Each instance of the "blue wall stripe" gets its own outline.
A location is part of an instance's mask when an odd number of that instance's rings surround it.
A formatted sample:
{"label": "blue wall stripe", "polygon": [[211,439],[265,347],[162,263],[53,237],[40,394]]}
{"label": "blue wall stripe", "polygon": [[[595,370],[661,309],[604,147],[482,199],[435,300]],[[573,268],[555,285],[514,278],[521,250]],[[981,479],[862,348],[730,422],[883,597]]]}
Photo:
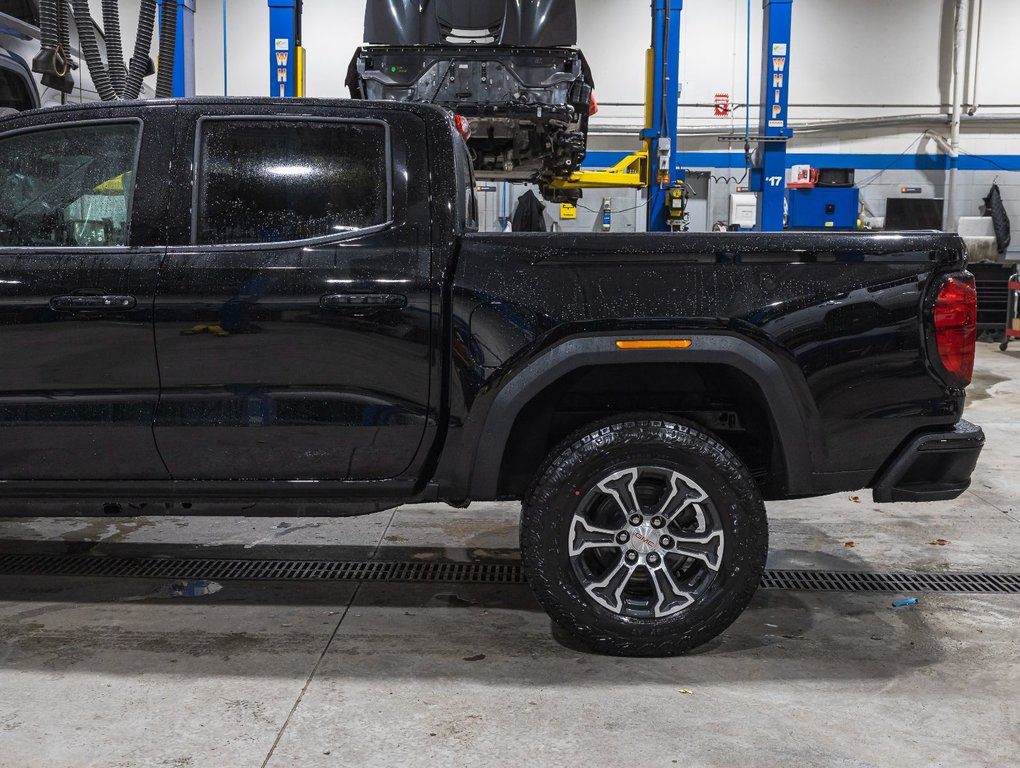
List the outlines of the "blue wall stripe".
{"label": "blue wall stripe", "polygon": [[[787,167],[802,164],[825,168],[830,167],[878,170],[903,170],[946,171],[949,166],[949,156],[918,154],[896,155],[887,154],[789,153],[787,157]],[[744,167],[744,154],[735,152],[680,152],[677,160],[683,168],[728,169],[741,172]],[[1020,171],[1020,155],[964,155],[959,158],[958,169],[968,171]],[[609,168],[627,156],[627,152],[589,151],[584,164],[585,168]]]}

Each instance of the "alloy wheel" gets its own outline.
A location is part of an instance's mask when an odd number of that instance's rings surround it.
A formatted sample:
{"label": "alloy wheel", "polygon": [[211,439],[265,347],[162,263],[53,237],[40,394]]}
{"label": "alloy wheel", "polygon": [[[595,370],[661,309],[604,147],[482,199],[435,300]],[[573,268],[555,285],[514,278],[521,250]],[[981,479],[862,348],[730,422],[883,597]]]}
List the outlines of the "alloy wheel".
{"label": "alloy wheel", "polygon": [[601,607],[628,618],[652,619],[670,616],[684,611],[711,587],[721,567],[726,539],[717,510],[706,492],[689,477],[677,471],[657,466],[636,466],[611,473],[583,494],[568,527],[569,557],[576,577],[587,595]]}

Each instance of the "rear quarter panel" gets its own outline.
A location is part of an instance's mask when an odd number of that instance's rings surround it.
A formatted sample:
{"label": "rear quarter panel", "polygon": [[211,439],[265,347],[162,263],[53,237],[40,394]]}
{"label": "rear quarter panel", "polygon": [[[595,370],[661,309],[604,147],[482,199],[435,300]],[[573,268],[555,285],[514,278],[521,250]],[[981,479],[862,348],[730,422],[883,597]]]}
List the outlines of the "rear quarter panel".
{"label": "rear quarter panel", "polygon": [[779,362],[792,385],[789,396],[801,400],[810,426],[812,467],[790,468],[800,474],[872,473],[913,431],[957,422],[963,409],[963,392],[949,389],[932,370],[926,350],[923,303],[934,275],[964,268],[963,243],[945,235],[774,234],[754,235],[514,235],[468,235],[461,246],[453,294],[453,425],[482,420],[495,395],[533,358],[568,335],[630,331],[705,331],[738,336],[753,342]]}

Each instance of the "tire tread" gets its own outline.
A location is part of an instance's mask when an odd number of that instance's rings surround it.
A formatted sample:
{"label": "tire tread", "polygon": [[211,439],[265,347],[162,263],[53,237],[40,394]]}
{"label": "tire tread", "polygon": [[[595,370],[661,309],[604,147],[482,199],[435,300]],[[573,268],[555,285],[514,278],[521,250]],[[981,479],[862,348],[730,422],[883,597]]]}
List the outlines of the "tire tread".
{"label": "tire tread", "polygon": [[[764,504],[758,489],[745,465],[730,448],[692,422],[665,417],[637,414],[617,417],[590,425],[566,438],[549,454],[525,495],[521,524],[521,546],[523,563],[528,579],[540,602],[556,623],[581,642],[602,653],[629,656],[670,656],[685,653],[723,631],[743,612],[755,593],[763,571],[768,538],[768,527]],[[743,586],[724,601],[716,612],[682,634],[640,640],[581,619],[591,609],[581,599],[576,606],[565,605],[558,599],[549,572],[541,560],[546,549],[541,528],[544,512],[555,493],[584,459],[610,445],[616,450],[649,443],[650,438],[659,435],[675,446],[680,445],[725,474],[727,480],[743,498],[750,514],[744,515],[745,532],[762,552],[757,561],[746,563],[754,572],[743,579]]]}

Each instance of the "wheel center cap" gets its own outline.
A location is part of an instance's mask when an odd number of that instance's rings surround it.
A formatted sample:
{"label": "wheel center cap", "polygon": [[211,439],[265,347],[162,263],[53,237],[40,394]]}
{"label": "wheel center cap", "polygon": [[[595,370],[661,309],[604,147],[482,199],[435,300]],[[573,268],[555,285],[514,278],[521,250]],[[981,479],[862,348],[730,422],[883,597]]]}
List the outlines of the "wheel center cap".
{"label": "wheel center cap", "polygon": [[650,525],[646,524],[638,527],[631,528],[630,535],[630,548],[642,555],[646,555],[659,549],[658,542],[658,532]]}

